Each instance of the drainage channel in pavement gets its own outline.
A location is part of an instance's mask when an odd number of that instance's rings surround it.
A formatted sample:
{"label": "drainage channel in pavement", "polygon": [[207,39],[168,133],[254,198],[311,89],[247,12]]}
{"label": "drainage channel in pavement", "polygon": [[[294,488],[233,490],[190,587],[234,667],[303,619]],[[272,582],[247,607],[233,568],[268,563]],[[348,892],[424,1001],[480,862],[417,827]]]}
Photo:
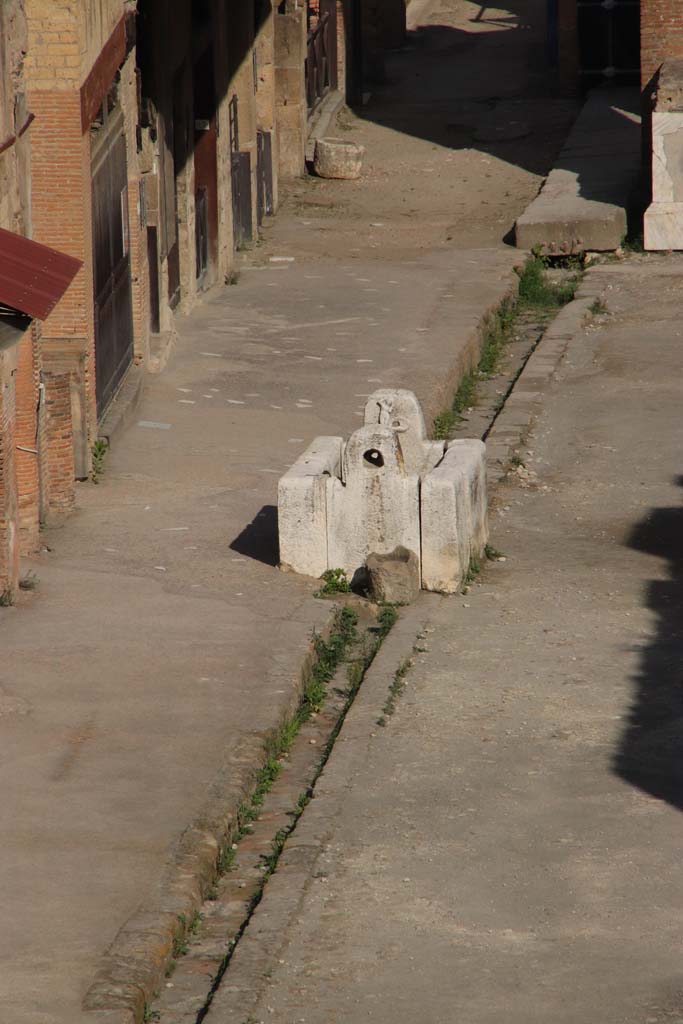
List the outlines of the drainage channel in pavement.
{"label": "drainage channel in pavement", "polygon": [[[166,971],[166,977],[153,1003],[145,1008],[144,1022],[157,1021],[163,1024],[194,1024],[204,1019],[213,994],[228,969],[232,955],[261,898],[269,876],[274,871],[281,852],[311,796],[347,712],[370,664],[398,614],[391,607],[381,608],[353,595],[339,595],[340,613],[352,624],[350,641],[319,708],[300,724],[289,749],[274,760],[267,757],[273,779],[266,773],[250,804],[240,807],[235,841],[220,853],[217,877],[201,908],[190,921],[180,920],[172,959]],[[335,643],[334,632],[326,644]]]}

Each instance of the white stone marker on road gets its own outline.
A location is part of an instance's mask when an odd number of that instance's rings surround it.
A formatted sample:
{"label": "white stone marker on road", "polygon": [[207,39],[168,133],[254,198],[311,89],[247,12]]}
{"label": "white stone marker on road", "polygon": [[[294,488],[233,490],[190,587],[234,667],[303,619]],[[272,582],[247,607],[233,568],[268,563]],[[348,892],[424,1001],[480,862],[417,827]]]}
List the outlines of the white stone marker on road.
{"label": "white stone marker on road", "polygon": [[400,545],[415,554],[419,561],[420,537],[419,478],[417,474],[407,472],[398,435],[387,426],[369,425],[360,428],[352,434],[346,446],[343,458],[343,479],[328,477],[326,481],[328,553],[329,568],[343,568],[350,580],[364,566],[369,553],[387,554]]}
{"label": "white stone marker on road", "polygon": [[421,498],[422,546],[422,589],[449,593],[456,591],[466,575],[472,560],[481,557],[488,539],[485,445],[480,440],[466,440],[451,441],[442,462],[423,479]]}
{"label": "white stone marker on road", "polygon": [[433,441],[427,438],[422,411],[414,393],[401,389],[379,389],[368,398],[364,412],[365,425],[353,433],[345,446],[341,438],[318,437],[279,482],[279,520],[281,568],[318,577],[327,569],[344,569],[350,580],[365,567],[369,554],[388,555],[399,547],[413,553],[419,566],[422,589],[454,593],[459,588],[473,558],[482,556],[487,541],[486,446],[479,440]]}
{"label": "white stone marker on road", "polygon": [[281,569],[318,577],[329,567],[328,553],[326,481],[331,477],[340,475],[344,439],[340,437],[321,436],[313,442],[278,482],[278,518],[280,553],[280,565]]}

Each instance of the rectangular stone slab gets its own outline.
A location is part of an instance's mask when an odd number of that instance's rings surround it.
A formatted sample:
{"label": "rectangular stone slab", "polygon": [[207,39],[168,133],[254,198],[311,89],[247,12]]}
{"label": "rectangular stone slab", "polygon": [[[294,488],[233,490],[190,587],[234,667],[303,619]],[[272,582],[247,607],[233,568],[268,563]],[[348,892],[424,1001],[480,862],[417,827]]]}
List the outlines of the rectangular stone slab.
{"label": "rectangular stone slab", "polygon": [[518,248],[529,250],[536,247],[549,254],[565,254],[584,251],[609,251],[619,247],[627,231],[627,211],[640,175],[641,150],[638,90],[625,88],[595,90],[589,96],[556,162],[539,194],[518,219],[515,226],[515,241]]}
{"label": "rectangular stone slab", "polygon": [[458,440],[450,443],[443,460],[422,482],[421,501],[422,587],[427,590],[449,593],[457,592],[468,569],[471,559],[482,557],[488,537],[486,478],[486,447],[480,440]]}
{"label": "rectangular stone slab", "polygon": [[280,480],[278,486],[278,521],[281,568],[318,578],[328,567],[326,482],[330,476],[338,476],[340,472],[343,444],[342,437],[322,436],[314,441]]}

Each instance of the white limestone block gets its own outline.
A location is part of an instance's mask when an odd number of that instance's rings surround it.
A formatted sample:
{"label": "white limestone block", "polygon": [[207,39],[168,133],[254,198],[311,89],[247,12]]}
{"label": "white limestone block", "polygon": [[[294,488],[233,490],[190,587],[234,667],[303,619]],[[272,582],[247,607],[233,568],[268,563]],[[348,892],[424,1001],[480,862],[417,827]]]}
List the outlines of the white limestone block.
{"label": "white limestone block", "polygon": [[333,476],[338,476],[341,470],[343,438],[324,436],[316,438],[313,442],[279,481],[278,490],[278,521],[281,569],[319,577],[328,567],[327,532],[326,482]]}
{"label": "white limestone block", "polygon": [[683,113],[675,112],[654,112],[652,116],[652,198],[655,203],[683,203]]}
{"label": "white limestone block", "polygon": [[481,558],[488,538],[485,444],[478,440],[458,440],[450,443],[442,462],[423,479],[421,492],[422,572],[422,589],[450,593],[457,591],[468,569],[471,558]]}
{"label": "white limestone block", "polygon": [[655,111],[652,116],[652,191],[653,201],[644,216],[644,248],[651,251],[683,250],[683,113],[674,111]]}
{"label": "white limestone block", "polygon": [[358,429],[350,438],[344,451],[342,480],[331,476],[327,481],[328,563],[330,568],[343,568],[350,579],[363,567],[369,553],[387,554],[400,545],[415,553],[419,560],[420,543],[419,476],[406,471],[399,437],[388,426],[368,425]]}
{"label": "white limestone block", "polygon": [[412,391],[405,389],[378,389],[368,398],[364,413],[364,421],[366,425],[374,423],[389,427],[399,435],[405,465],[408,471],[422,476],[434,467],[442,459],[445,449],[445,442],[428,440],[422,410],[416,395]]}
{"label": "white limestone block", "polygon": [[673,203],[657,202],[650,205],[644,216],[644,248],[648,251],[666,251],[683,249],[683,203]]}

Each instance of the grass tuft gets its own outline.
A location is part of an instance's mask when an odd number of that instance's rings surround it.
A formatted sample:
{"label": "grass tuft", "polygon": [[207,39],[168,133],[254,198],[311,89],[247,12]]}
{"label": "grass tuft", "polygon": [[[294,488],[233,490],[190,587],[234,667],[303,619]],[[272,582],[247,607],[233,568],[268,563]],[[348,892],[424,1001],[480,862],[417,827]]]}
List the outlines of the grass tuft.
{"label": "grass tuft", "polygon": [[[519,284],[517,299],[506,298],[494,313],[484,321],[479,362],[477,367],[465,373],[461,380],[450,407],[435,418],[433,426],[433,437],[438,440],[448,440],[462,420],[465,412],[475,403],[478,381],[491,378],[498,372],[502,356],[514,333],[519,316],[532,312],[540,321],[548,320],[564,305],[573,299],[581,276],[580,263],[572,276],[561,282],[554,282],[547,277],[547,261],[538,253],[533,253],[518,272]],[[505,398],[501,396],[500,407],[504,404]]]}

